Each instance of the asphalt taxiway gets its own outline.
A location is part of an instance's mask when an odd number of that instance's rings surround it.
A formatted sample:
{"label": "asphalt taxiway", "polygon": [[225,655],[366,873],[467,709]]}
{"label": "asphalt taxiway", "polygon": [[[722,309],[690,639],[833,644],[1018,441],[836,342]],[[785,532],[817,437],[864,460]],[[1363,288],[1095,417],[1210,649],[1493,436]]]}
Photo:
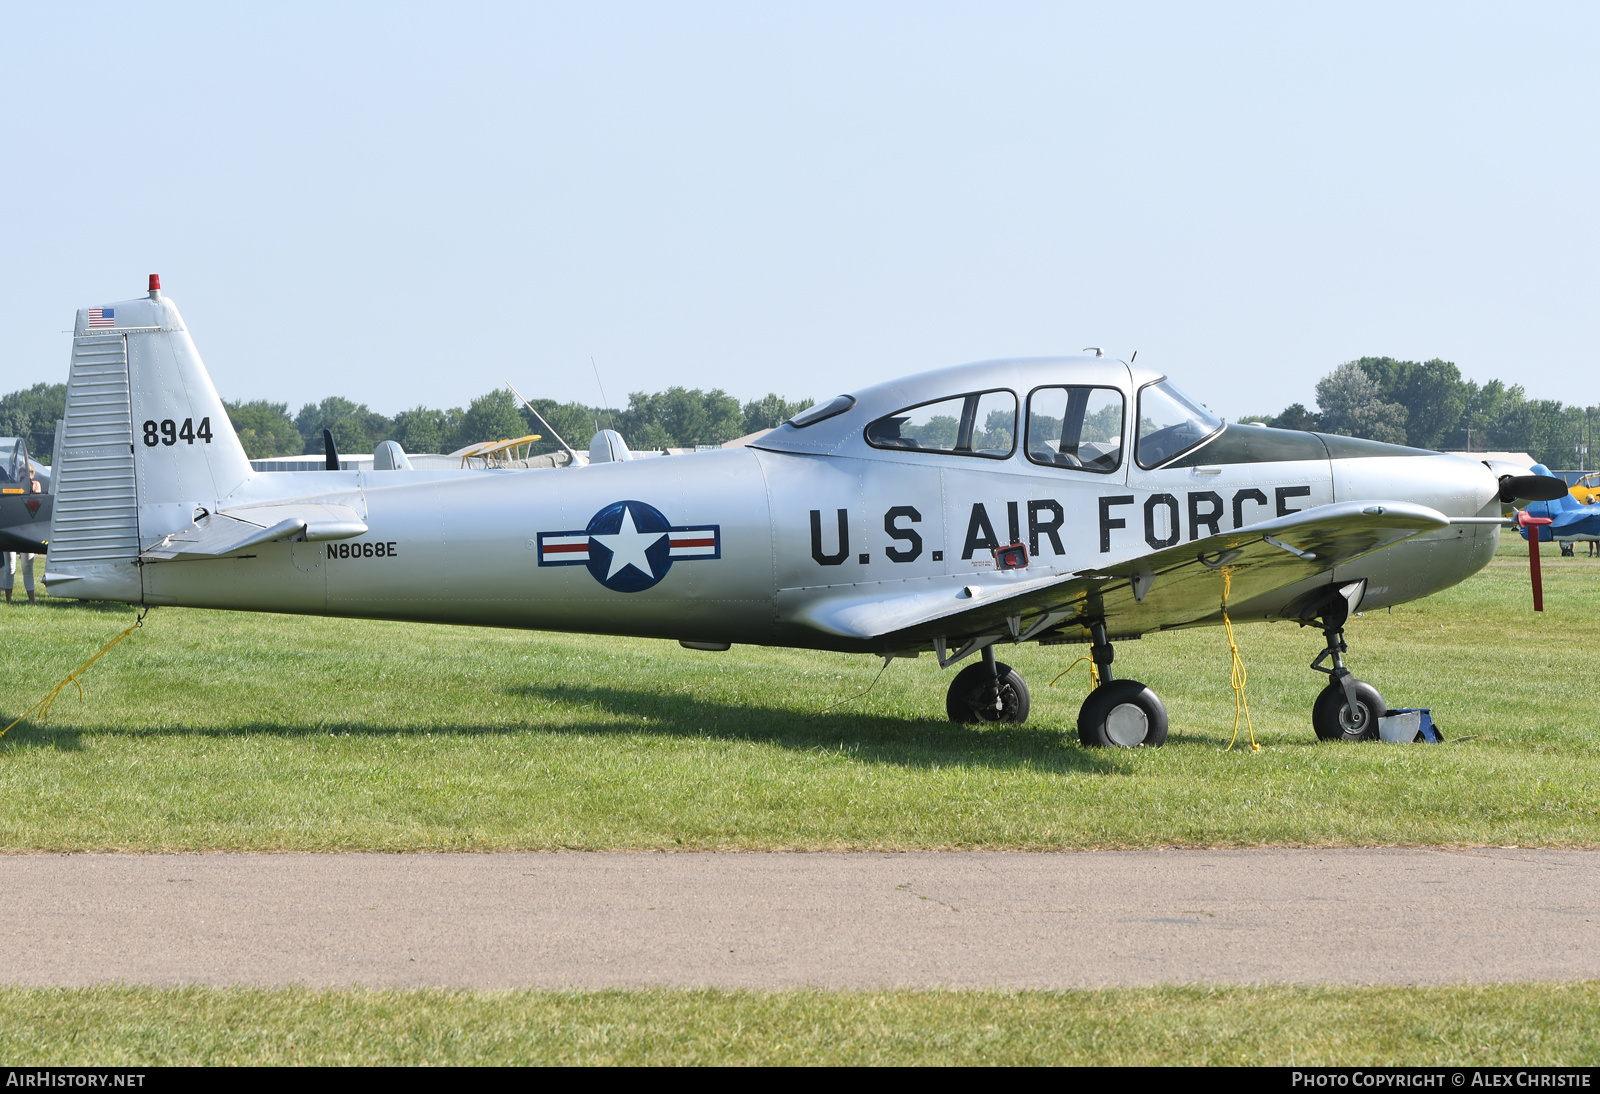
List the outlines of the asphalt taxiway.
{"label": "asphalt taxiway", "polygon": [[910,986],[1057,988],[1185,983],[1418,984],[1600,978],[1600,852],[1579,850],[1263,849],[1058,853],[675,853],[0,855],[0,983],[35,985],[139,984],[440,986],[465,988],[675,986],[872,988]]}

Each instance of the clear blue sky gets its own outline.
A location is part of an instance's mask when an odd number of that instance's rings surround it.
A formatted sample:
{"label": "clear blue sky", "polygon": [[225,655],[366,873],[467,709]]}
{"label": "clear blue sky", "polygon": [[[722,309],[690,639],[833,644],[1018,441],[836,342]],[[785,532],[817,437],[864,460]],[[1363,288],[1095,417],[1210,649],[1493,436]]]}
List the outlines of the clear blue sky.
{"label": "clear blue sky", "polygon": [[1468,377],[1522,382],[1531,395],[1596,402],[1598,4],[808,4],[8,6],[0,45],[3,253],[0,287],[0,391],[65,376],[72,311],[139,294],[147,272],[161,272],[225,397],[301,402],[340,393],[390,413],[418,403],[455,406],[509,378],[528,394],[596,402],[592,354],[612,399],[673,384],[822,397],[911,371],[989,357],[1073,352],[1092,344],[1163,370],[1229,417],[1311,401],[1314,382],[1337,363],[1366,353],[1454,359]]}

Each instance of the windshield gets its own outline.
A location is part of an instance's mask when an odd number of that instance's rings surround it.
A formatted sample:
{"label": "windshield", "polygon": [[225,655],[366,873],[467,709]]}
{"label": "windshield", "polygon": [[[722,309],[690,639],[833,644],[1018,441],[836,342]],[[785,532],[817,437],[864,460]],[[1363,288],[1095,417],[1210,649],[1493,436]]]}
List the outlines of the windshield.
{"label": "windshield", "polygon": [[1223,426],[1221,420],[1169,382],[1163,381],[1144,387],[1139,396],[1138,433],[1135,454],[1139,467],[1147,469],[1160,465],[1188,450],[1216,432]]}

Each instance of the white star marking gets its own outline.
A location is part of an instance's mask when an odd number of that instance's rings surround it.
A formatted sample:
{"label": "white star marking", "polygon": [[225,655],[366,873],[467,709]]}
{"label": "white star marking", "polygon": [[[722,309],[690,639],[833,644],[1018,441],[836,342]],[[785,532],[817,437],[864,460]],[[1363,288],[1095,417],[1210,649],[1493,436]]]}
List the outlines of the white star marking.
{"label": "white star marking", "polygon": [[638,532],[630,508],[626,507],[618,533],[606,535],[592,534],[591,538],[599,542],[613,553],[606,581],[610,580],[626,567],[632,565],[647,577],[654,578],[654,574],[646,554],[667,532]]}

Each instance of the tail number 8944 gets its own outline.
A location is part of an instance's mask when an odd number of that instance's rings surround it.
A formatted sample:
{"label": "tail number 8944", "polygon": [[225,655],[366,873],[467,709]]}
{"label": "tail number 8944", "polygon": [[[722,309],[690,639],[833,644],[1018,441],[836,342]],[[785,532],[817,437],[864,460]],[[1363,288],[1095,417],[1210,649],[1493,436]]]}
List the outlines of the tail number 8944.
{"label": "tail number 8944", "polygon": [[197,439],[207,444],[211,443],[213,436],[208,416],[201,419],[197,429],[192,418],[186,418],[180,426],[172,419],[163,419],[159,423],[154,420],[143,421],[143,444],[148,447],[155,447],[159,444],[169,446],[176,444],[180,440],[192,445]]}

